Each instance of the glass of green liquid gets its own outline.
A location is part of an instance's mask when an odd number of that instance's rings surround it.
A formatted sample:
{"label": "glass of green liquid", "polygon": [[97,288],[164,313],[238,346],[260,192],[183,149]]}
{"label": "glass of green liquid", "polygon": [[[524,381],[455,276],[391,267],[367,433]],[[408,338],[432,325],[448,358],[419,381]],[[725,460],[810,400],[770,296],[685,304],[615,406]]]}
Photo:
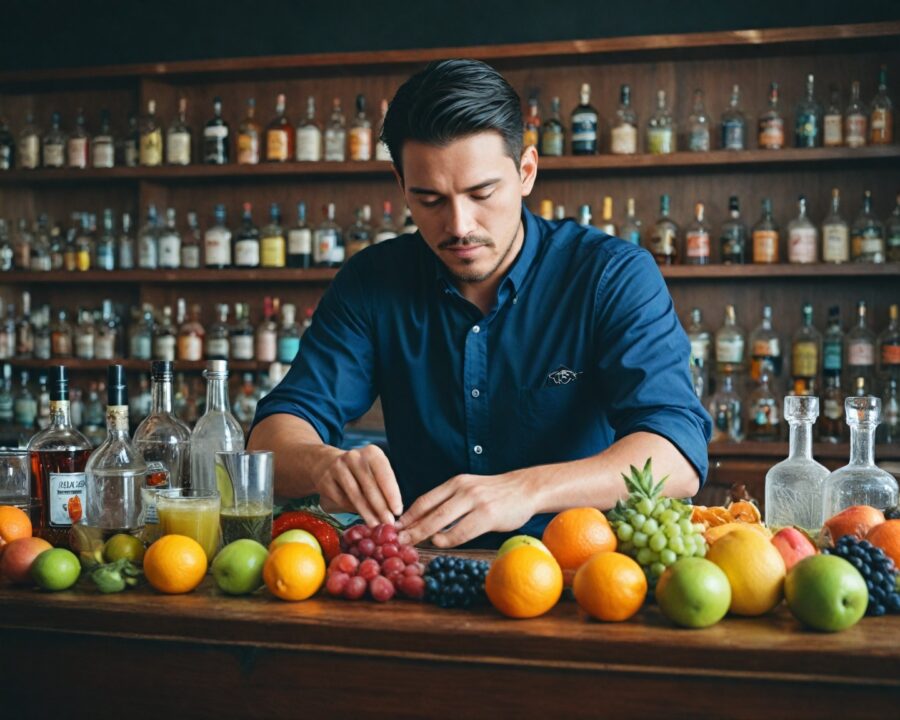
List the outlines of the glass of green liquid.
{"label": "glass of green liquid", "polygon": [[191,537],[201,545],[210,563],[218,550],[220,542],[220,527],[219,523],[220,505],[220,496],[218,490],[197,490],[185,488],[177,488],[157,491],[157,511],[161,535],[177,534]]}
{"label": "glass of green liquid", "polygon": [[215,463],[217,484],[221,498],[221,511],[220,515],[223,543],[227,545],[235,540],[247,538],[257,541],[267,547],[272,539],[272,530],[274,487],[274,454],[267,451],[226,451],[216,453]]}

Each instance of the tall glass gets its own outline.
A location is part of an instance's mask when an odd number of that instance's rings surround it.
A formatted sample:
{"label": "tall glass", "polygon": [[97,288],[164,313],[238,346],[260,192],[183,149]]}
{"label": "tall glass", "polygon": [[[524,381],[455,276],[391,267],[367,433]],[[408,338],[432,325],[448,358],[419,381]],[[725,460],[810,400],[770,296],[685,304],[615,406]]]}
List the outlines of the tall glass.
{"label": "tall glass", "polygon": [[12,505],[30,514],[31,506],[30,454],[27,449],[5,448],[0,448],[0,505]]}
{"label": "tall glass", "polygon": [[184,488],[157,491],[157,510],[161,535],[177,534],[193,538],[201,545],[210,563],[219,549],[220,537],[219,517],[220,511],[220,497],[217,490],[199,490]]}
{"label": "tall glass", "polygon": [[272,538],[273,501],[274,497],[274,453],[266,451],[216,452],[216,477],[221,499],[221,526],[224,546],[241,538],[249,538],[268,546]]}

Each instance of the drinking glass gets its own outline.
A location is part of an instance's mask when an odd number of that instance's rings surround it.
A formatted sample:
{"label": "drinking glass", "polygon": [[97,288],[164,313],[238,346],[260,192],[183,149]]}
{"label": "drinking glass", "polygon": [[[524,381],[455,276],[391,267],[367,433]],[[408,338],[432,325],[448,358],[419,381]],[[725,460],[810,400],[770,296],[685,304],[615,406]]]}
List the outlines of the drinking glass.
{"label": "drinking glass", "polygon": [[30,455],[27,449],[7,448],[0,448],[0,505],[11,505],[17,507],[30,514],[32,502],[31,494]]}
{"label": "drinking glass", "polygon": [[210,563],[218,550],[220,539],[219,517],[220,507],[220,497],[217,490],[197,490],[184,488],[157,491],[157,512],[162,535],[177,534],[191,537],[201,545]]}
{"label": "drinking glass", "polygon": [[217,484],[221,498],[221,526],[224,545],[239,539],[248,538],[268,546],[272,539],[272,528],[274,489],[274,454],[267,451],[221,451],[216,453],[215,463]]}

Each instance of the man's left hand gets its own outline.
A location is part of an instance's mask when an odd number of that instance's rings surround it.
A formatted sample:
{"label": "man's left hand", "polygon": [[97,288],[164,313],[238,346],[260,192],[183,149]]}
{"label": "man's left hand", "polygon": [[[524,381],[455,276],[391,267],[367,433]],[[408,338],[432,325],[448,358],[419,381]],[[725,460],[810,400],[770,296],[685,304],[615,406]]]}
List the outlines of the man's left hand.
{"label": "man's left hand", "polygon": [[534,514],[533,500],[520,473],[516,471],[500,475],[488,476],[467,474],[457,475],[417,499],[399,519],[397,525],[401,529],[400,542],[414,544],[430,538],[435,547],[446,548],[455,547],[490,531],[512,531],[524,525]]}

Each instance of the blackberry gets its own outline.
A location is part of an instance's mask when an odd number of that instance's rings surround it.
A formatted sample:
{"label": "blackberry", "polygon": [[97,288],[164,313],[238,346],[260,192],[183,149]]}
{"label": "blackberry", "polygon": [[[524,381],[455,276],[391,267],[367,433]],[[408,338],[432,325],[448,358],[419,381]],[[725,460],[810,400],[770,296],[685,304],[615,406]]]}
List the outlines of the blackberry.
{"label": "blackberry", "polygon": [[885,520],[900,519],[900,505],[888,508],[884,512]]}
{"label": "blackberry", "polygon": [[425,573],[425,600],[444,608],[467,608],[485,600],[484,582],[489,568],[489,562],[450,556],[439,556],[429,561]]}
{"label": "blackberry", "polygon": [[868,588],[869,600],[866,615],[879,616],[888,613],[900,613],[900,587],[898,587],[898,571],[890,557],[886,556],[882,549],[865,540],[860,540],[850,534],[839,539],[835,547],[823,549],[823,553],[836,555],[850,562],[862,575]]}

